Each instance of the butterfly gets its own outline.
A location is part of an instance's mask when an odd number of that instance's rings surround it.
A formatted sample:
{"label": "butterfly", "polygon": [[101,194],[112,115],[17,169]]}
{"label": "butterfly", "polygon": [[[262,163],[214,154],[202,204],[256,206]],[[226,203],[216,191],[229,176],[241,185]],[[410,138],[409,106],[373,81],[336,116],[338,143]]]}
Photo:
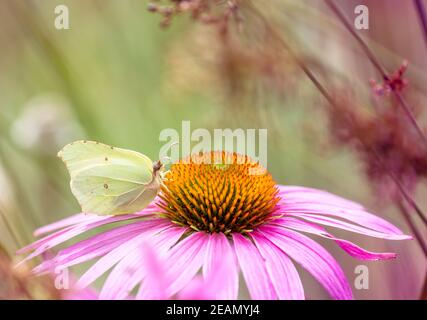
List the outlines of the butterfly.
{"label": "butterfly", "polygon": [[70,185],[73,194],[79,203],[84,213],[94,213],[100,215],[117,215],[137,212],[148,206],[155,198],[161,187],[164,175],[164,166],[160,160],[153,162],[146,156],[137,152],[119,148],[93,141],[75,141],[65,146],[58,154],[65,164],[69,172],[71,180]]}

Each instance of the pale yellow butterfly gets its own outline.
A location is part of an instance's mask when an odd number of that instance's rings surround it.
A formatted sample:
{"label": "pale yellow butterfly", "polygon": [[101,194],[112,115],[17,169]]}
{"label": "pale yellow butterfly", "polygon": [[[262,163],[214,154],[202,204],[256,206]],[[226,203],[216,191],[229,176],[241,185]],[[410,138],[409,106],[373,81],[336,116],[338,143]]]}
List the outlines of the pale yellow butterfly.
{"label": "pale yellow butterfly", "polygon": [[114,215],[134,213],[143,209],[155,198],[160,189],[163,173],[163,165],[160,160],[153,163],[148,157],[138,152],[114,147],[94,141],[76,141],[65,146],[58,154],[66,165],[71,178],[70,185],[73,194],[81,206],[82,212],[103,215]]}

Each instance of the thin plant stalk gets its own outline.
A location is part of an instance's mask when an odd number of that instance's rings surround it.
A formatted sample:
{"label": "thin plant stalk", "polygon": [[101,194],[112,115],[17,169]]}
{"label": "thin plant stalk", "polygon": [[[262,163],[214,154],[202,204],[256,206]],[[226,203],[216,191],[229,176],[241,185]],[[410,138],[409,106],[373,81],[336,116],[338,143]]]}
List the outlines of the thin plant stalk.
{"label": "thin plant stalk", "polygon": [[397,204],[399,209],[404,217],[413,234],[417,240],[425,256],[427,257],[427,245],[421,234],[417,228],[413,220],[412,219],[411,215],[405,205],[400,201]]}
{"label": "thin plant stalk", "polygon": [[[383,168],[387,173],[391,179],[396,185],[404,198],[408,203],[415,211],[426,226],[427,224],[427,217],[410,194],[396,175],[385,165],[377,151],[371,148],[369,148],[369,149],[374,156],[375,156],[376,160]],[[366,147],[365,143],[364,146]]]}
{"label": "thin plant stalk", "polygon": [[[382,67],[380,63],[373,53],[364,41],[355,31],[352,26],[345,17],[332,0],[324,0],[328,6],[337,16],[346,28],[357,41],[362,48],[367,57],[385,80],[389,80],[386,70]],[[423,130],[419,125],[410,107],[404,98],[401,93],[393,88],[391,89],[403,111],[414,128],[417,132],[424,144],[427,149],[427,138]]]}
{"label": "thin plant stalk", "polygon": [[[262,20],[265,26],[271,34],[273,36],[274,36],[289,53],[298,65],[312,82],[315,86],[329,103],[331,107],[336,108],[336,101],[324,86],[320,82],[317,78],[297,55],[293,53],[293,51],[290,47],[284,40],[276,31],[259,11],[255,8],[253,8],[254,13]],[[415,211],[425,224],[427,225],[427,217],[422,210],[411,196],[404,186],[396,176],[390,170],[387,166],[385,166],[381,158],[376,151],[371,148],[368,148],[364,142],[359,139],[359,141],[373,153],[376,158],[377,162],[384,168],[392,180],[396,185],[404,198],[407,202]],[[374,59],[380,68],[382,68],[379,64],[375,58]],[[368,47],[368,51],[371,55],[371,53]],[[324,0],[327,1],[329,4],[329,0]],[[366,46],[363,41],[361,42]]]}
{"label": "thin plant stalk", "polygon": [[425,6],[422,0],[414,0],[414,4],[416,8],[417,13],[419,17],[420,22],[422,29],[423,36],[426,47],[427,47],[427,15]]}

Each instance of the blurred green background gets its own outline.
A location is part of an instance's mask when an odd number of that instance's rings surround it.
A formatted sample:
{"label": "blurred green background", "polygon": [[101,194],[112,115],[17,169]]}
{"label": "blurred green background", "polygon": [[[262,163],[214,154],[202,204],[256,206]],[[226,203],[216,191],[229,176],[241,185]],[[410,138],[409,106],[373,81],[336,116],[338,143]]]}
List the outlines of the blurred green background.
{"label": "blurred green background", "polygon": [[[237,57],[224,61],[228,47],[219,45],[213,28],[193,21],[185,14],[174,20],[168,29],[159,27],[160,16],[147,12],[147,2],[138,0],[72,1],[61,0],[25,1],[0,0],[0,243],[11,253],[21,246],[34,240],[32,232],[35,228],[78,212],[79,208],[68,187],[68,174],[56,154],[63,145],[76,139],[89,139],[142,152],[155,160],[162,144],[159,140],[159,132],[166,128],[176,128],[180,133],[182,120],[191,120],[191,128],[268,128],[268,169],[279,184],[294,184],[321,188],[363,203],[374,212],[388,219],[408,233],[408,227],[391,206],[384,206],[374,197],[356,156],[350,150],[334,148],[329,142],[323,98],[288,55],[275,47],[262,58],[270,69],[261,73],[250,65],[258,60]],[[368,102],[370,93],[369,78],[379,78],[358,47],[320,1],[274,1],[257,6],[275,26],[280,34],[329,85],[351,88]],[[410,63],[408,77],[417,87],[418,98],[425,102],[426,53],[416,16],[408,1],[364,1],[370,7],[371,29],[361,33],[389,68],[394,69],[406,58]],[[343,264],[350,281],[355,278],[354,267],[360,264],[368,265],[370,272],[370,290],[355,290],[356,298],[417,298],[425,271],[425,259],[415,243],[390,243],[337,232],[337,234],[373,250],[398,251],[399,260],[371,263],[360,262],[348,257],[329,242],[321,241]],[[255,55],[265,49],[262,36],[250,16],[244,17],[245,38],[242,52],[253,50]],[[61,3],[68,6],[70,14],[70,30],[57,30],[54,26],[54,8]],[[323,289],[307,274],[302,271],[308,298],[326,298]],[[357,1],[340,1],[341,6],[350,18]],[[426,207],[426,189],[421,187],[419,201]]]}

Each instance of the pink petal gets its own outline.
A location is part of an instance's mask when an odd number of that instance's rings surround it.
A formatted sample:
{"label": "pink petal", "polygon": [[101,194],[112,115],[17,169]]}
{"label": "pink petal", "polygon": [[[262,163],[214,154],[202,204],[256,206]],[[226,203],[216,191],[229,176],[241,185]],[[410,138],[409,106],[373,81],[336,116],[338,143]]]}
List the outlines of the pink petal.
{"label": "pink petal", "polygon": [[101,243],[96,243],[89,247],[74,254],[61,256],[61,252],[56,256],[52,259],[47,260],[42,263],[34,268],[33,268],[32,272],[36,274],[40,274],[48,272],[54,268],[59,266],[60,268],[70,267],[77,264],[85,262],[90,260],[104,255],[124,243],[130,240],[141,233],[141,231],[130,231],[125,235],[108,240]]}
{"label": "pink petal", "polygon": [[36,237],[67,227],[84,222],[85,222],[96,219],[97,215],[92,214],[88,214],[81,213],[74,215],[45,226],[39,228],[34,231],[34,236]]}
{"label": "pink petal", "polygon": [[[188,229],[186,228],[174,226],[160,233],[151,244],[152,249],[155,250],[157,260],[145,267],[150,270],[145,273],[153,276],[152,282],[148,281],[143,281],[140,285],[136,298],[137,299],[154,299],[167,294],[167,286],[171,284],[171,280],[164,270],[164,265],[166,265],[166,260],[170,250],[178,241]],[[156,279],[162,279],[155,291],[151,286],[151,283],[156,282]],[[161,263],[162,267],[158,269],[157,273],[153,274],[151,271],[156,267],[156,263]]]}
{"label": "pink petal", "polygon": [[110,252],[106,255],[101,258],[85,272],[82,276],[78,281],[76,285],[79,289],[85,288],[107,271],[132,251],[132,250],[140,245],[146,239],[160,231],[165,229],[169,227],[165,224],[161,224],[157,227],[149,228],[149,231],[143,232],[117,247]]}
{"label": "pink petal", "polygon": [[305,220],[324,225],[334,227],[353,232],[373,237],[385,239],[390,240],[405,240],[412,239],[412,237],[407,235],[401,234],[387,233],[375,231],[361,226],[356,225],[330,217],[311,214],[300,214],[288,213],[288,215],[304,219]]}
{"label": "pink petal", "polygon": [[132,223],[109,230],[79,242],[61,251],[51,260],[46,261],[32,270],[36,273],[46,272],[54,266],[60,266],[63,268],[87,261],[100,256],[104,255],[120,245],[152,227],[158,227],[162,225],[168,226],[172,224],[164,219],[154,219],[150,220],[145,220]]}
{"label": "pink petal", "polygon": [[168,296],[172,296],[188,284],[203,264],[204,257],[209,238],[205,232],[195,232],[180,242],[171,249],[167,255],[166,266],[167,273],[166,277],[173,280],[172,281],[168,289]]}
{"label": "pink petal", "polygon": [[229,241],[223,233],[215,233],[209,236],[209,242],[207,248],[203,270],[204,279],[209,282],[216,281],[220,283],[221,287],[217,289],[213,299],[229,299],[233,300],[237,299],[238,291],[238,284],[239,284],[237,263],[235,259],[234,253],[230,245]]}
{"label": "pink petal", "polygon": [[36,236],[48,233],[62,228],[66,228],[33,243],[17,251],[17,254],[21,254],[37,248],[54,238],[68,231],[78,227],[87,226],[88,230],[106,224],[145,217],[163,211],[153,202],[143,210],[134,214],[130,214],[115,216],[103,216],[87,213],[81,213],[61,220],[40,228],[35,231]]}
{"label": "pink petal", "polygon": [[299,263],[319,281],[325,288],[332,298],[337,299],[352,299],[352,291],[342,269],[333,257],[321,246],[309,238],[296,232],[279,227],[265,225],[257,229],[264,234],[273,243],[293,259]]}
{"label": "pink petal", "polygon": [[297,271],[293,263],[286,254],[267,239],[259,233],[253,232],[251,235],[254,241],[265,261],[267,272],[279,299],[290,300],[301,300],[305,299],[303,286]]}
{"label": "pink petal", "polygon": [[401,231],[386,221],[365,211],[358,211],[346,209],[337,208],[333,206],[321,205],[305,205],[296,207],[286,206],[288,205],[280,207],[281,212],[287,214],[291,214],[295,215],[302,214],[313,214],[325,216],[334,216],[371,229],[385,234],[396,235],[402,235]]}
{"label": "pink petal", "polygon": [[378,260],[395,258],[397,254],[393,253],[383,253],[371,252],[364,249],[349,241],[337,238],[328,232],[323,228],[315,224],[300,220],[289,217],[284,218],[275,220],[274,223],[287,228],[293,229],[299,231],[306,232],[320,236],[334,241],[345,251],[350,255],[358,259],[365,260]]}
{"label": "pink petal", "polygon": [[282,198],[282,203],[315,203],[319,204],[321,203],[328,204],[333,203],[344,208],[357,209],[363,210],[364,209],[362,205],[350,200],[348,200],[323,190],[298,186],[288,186],[278,185],[279,194]]}
{"label": "pink petal", "polygon": [[196,276],[177,294],[178,300],[214,300],[218,296],[216,290],[220,286],[221,278],[215,279],[217,281],[213,283],[208,279],[204,279],[200,276]]}
{"label": "pink petal", "polygon": [[[145,241],[126,256],[116,265],[108,277],[101,291],[100,295],[101,299],[123,299],[128,298],[129,294],[143,279],[148,274],[150,274],[156,264],[149,256],[151,250],[156,252],[156,259],[161,257],[161,253],[170,249],[179,239],[186,230],[186,228],[172,226],[154,235],[149,241]],[[162,292],[167,290],[158,283],[155,288],[148,286],[148,290],[143,292],[138,299],[156,299],[156,294],[152,292]],[[165,274],[162,271],[162,276]]]}
{"label": "pink petal", "polygon": [[145,278],[139,289],[137,294],[136,299],[148,299],[153,300],[168,299],[167,291],[169,280],[166,276],[166,271],[164,267],[164,261],[161,256],[155,254],[155,250],[151,246],[146,244],[141,249],[141,253],[145,262],[144,265]]}
{"label": "pink petal", "polygon": [[112,240],[125,236],[130,233],[136,231],[140,231],[152,227],[163,225],[172,225],[169,221],[165,219],[161,219],[160,218],[147,220],[137,221],[124,225],[116,227],[104,232],[100,233],[85,240],[79,242],[64,249],[59,252],[58,256],[67,257],[73,254],[77,254],[83,250],[91,247],[96,244],[101,245],[107,241]]}
{"label": "pink petal", "polygon": [[254,244],[240,234],[233,233],[232,237],[233,237],[234,246],[237,258],[251,296],[253,300],[277,299],[277,296],[268,275],[263,258]]}
{"label": "pink petal", "polygon": [[112,216],[100,217],[94,218],[88,221],[72,226],[66,228],[56,232],[41,239],[19,250],[17,253],[20,254],[33,250],[35,251],[29,255],[23,261],[19,262],[22,263],[37,256],[54,247],[70,239],[87,231],[101,226],[106,224],[138,218],[138,216],[134,215],[121,215],[123,216],[118,216],[110,217]]}
{"label": "pink petal", "polygon": [[362,206],[358,204],[324,191],[299,187],[290,187],[280,186],[279,188],[282,199],[280,205],[280,211],[284,213],[303,214],[314,214],[340,217],[376,231],[388,234],[402,235],[402,231],[397,228],[393,225],[385,220],[372,214],[367,212]]}

